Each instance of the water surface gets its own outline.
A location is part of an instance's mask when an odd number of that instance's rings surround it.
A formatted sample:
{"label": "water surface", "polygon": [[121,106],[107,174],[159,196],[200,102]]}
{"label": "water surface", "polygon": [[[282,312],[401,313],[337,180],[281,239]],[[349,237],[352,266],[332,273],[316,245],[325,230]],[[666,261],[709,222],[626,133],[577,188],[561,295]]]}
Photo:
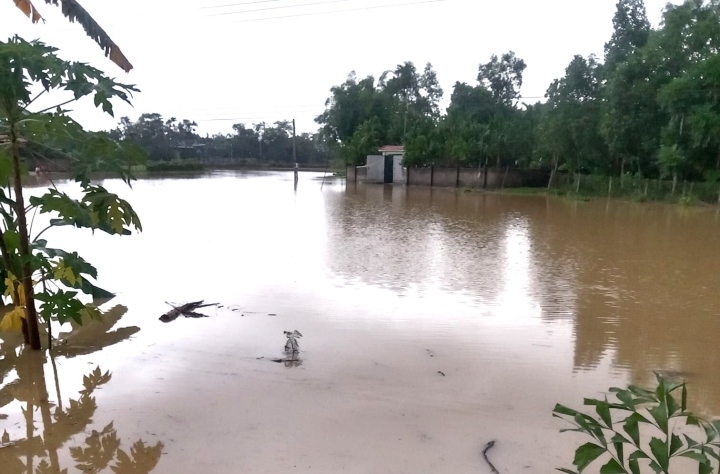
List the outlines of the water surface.
{"label": "water surface", "polygon": [[[501,472],[547,472],[570,463],[579,439],[557,431],[564,426],[550,416],[556,402],[580,407],[583,397],[602,396],[611,385],[652,384],[653,370],[682,375],[689,383],[692,408],[709,416],[720,415],[719,351],[713,339],[720,333],[719,296],[720,219],[716,208],[689,208],[599,200],[585,203],[533,196],[464,193],[454,190],[361,185],[319,181],[323,174],[303,173],[295,192],[291,173],[219,172],[187,178],[142,179],[129,190],[116,180],[103,183],[132,202],[143,220],[144,233],[122,238],[65,229],[46,234],[53,245],[77,251],[99,268],[101,285],[119,293],[104,309],[115,308],[104,327],[88,326],[50,358],[18,352],[13,340],[2,341],[0,368],[0,431],[6,430],[16,446],[0,450],[1,472],[28,472],[27,464],[102,472],[264,472],[490,472],[479,453],[487,441],[497,441],[489,456]],[[203,299],[224,306],[207,310],[208,318],[159,322],[167,304]],[[302,332],[300,362],[280,365],[286,330]]]}

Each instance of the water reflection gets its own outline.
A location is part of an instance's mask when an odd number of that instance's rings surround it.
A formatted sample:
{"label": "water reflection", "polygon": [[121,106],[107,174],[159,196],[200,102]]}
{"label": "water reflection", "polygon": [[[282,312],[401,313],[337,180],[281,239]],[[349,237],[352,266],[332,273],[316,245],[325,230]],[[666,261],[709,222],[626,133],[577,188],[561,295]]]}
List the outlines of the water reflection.
{"label": "water reflection", "polygon": [[720,235],[716,211],[650,204],[637,204],[603,200],[588,203],[524,196],[463,193],[454,190],[357,185],[349,184],[343,196],[327,199],[330,234],[328,241],[328,264],[333,272],[351,281],[360,281],[402,292],[415,290],[419,296],[430,294],[433,288],[472,296],[481,310],[479,315],[500,315],[505,322],[523,326],[539,319],[546,322],[571,321],[574,329],[574,370],[591,371],[608,364],[616,374],[627,372],[631,382],[652,386],[656,370],[675,372],[690,382],[692,403],[705,413],[720,414],[720,380],[713,376],[720,359],[712,335],[720,332],[717,292],[720,282],[716,256],[720,249]]}
{"label": "water reflection", "polygon": [[452,190],[408,187],[370,186],[348,184],[346,195],[328,201],[331,236],[328,240],[328,264],[334,272],[352,281],[357,280],[402,291],[412,288],[422,295],[432,289],[470,295],[487,314],[498,314],[505,318],[544,317],[542,318],[571,317],[576,295],[573,290],[574,266],[572,260],[562,255],[558,258],[536,234],[540,232],[535,217],[546,212],[544,200],[535,198],[462,193]]}
{"label": "water reflection", "polygon": [[[60,335],[61,344],[46,353],[22,348],[22,337],[9,333],[0,333],[0,411],[9,410],[10,416],[3,414],[3,441],[8,442],[0,451],[0,464],[3,474],[66,472],[71,465],[83,472],[101,472],[109,468],[116,473],[130,474],[149,473],[156,467],[162,454],[163,442],[149,444],[142,440],[135,441],[129,449],[123,447],[118,433],[111,421],[99,431],[91,428],[98,406],[94,392],[111,381],[112,374],[97,367],[82,377],[82,386],[77,395],[67,398],[63,397],[56,358],[89,354],[129,338],[139,328],[123,328],[111,331],[128,309],[122,306],[116,306],[106,313],[103,322],[88,321],[82,326]],[[46,370],[49,365],[52,370],[52,380],[46,380]]]}

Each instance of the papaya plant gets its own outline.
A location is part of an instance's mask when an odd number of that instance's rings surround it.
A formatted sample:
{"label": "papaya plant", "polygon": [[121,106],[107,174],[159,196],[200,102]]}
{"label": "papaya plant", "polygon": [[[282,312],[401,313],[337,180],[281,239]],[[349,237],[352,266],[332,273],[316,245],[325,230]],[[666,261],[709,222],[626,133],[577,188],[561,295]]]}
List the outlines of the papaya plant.
{"label": "papaya plant", "polygon": [[[557,404],[553,411],[553,416],[566,420],[575,427],[563,430],[583,433],[591,437],[592,441],[581,446],[576,450],[573,463],[577,470],[558,468],[562,473],[573,474],[582,473],[592,465],[604,462],[598,471],[602,474],[636,474],[645,473],[668,474],[677,458],[687,458],[688,462],[696,463],[698,474],[711,474],[717,471],[720,460],[720,421],[710,422],[700,418],[687,410],[688,391],[685,383],[673,383],[657,375],[658,386],[653,392],[633,385],[626,389],[614,388],[610,389],[616,401],[585,399],[584,405],[595,407],[594,416]],[[672,394],[680,392],[679,402]]]}
{"label": "papaya plant", "polygon": [[[80,294],[96,297],[109,296],[108,292],[96,286],[97,270],[77,254],[49,247],[48,242],[40,237],[53,227],[70,226],[121,235],[142,230],[140,220],[130,204],[102,186],[92,183],[90,176],[94,171],[113,172],[130,185],[133,178],[129,167],[144,160],[143,152],[135,146],[112,139],[107,133],[87,131],[69,116],[64,106],[91,97],[95,105],[112,116],[114,99],[129,102],[136,87],[119,83],[85,63],[66,61],[57,56],[57,49],[38,41],[26,41],[16,36],[0,44],[0,230],[2,234],[0,241],[0,289],[13,305],[0,322],[0,330],[22,330],[25,342],[36,350],[41,348],[39,321],[47,323],[51,342],[50,321],[82,321],[83,316],[98,317],[101,313],[96,307],[82,302]],[[64,162],[82,195],[75,198],[51,185],[44,194],[26,199],[22,182],[29,161],[40,163]],[[31,237],[27,217],[37,214],[51,213],[48,227]],[[64,96],[57,105],[33,111],[38,97],[53,94]]]}

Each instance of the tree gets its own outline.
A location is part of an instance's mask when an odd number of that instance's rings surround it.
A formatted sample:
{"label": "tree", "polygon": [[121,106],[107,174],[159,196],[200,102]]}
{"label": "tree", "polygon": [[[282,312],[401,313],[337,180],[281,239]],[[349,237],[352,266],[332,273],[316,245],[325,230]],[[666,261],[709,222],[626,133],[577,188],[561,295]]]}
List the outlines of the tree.
{"label": "tree", "polygon": [[[71,320],[82,321],[82,315],[100,316],[97,308],[83,304],[77,296],[79,292],[94,296],[109,294],[94,285],[89,278],[97,278],[97,270],[77,254],[47,247],[47,241],[39,239],[46,231],[59,226],[71,226],[103,231],[110,234],[130,234],[130,228],[141,229],[139,218],[129,204],[101,186],[90,183],[90,172],[100,169],[117,172],[129,184],[132,177],[127,170],[127,165],[136,162],[142,155],[136,147],[113,140],[108,133],[89,133],[67,116],[61,106],[33,112],[31,107],[38,95],[60,90],[73,92],[72,102],[88,96],[93,97],[95,104],[109,114],[113,112],[111,100],[116,98],[128,102],[135,87],[115,82],[96,69],[82,63],[64,61],[55,54],[57,50],[38,41],[28,42],[15,36],[6,42],[0,42],[0,183],[13,183],[0,191],[0,214],[3,219],[0,246],[4,292],[12,301],[14,308],[2,318],[1,329],[22,328],[26,343],[34,349],[41,349],[36,301],[42,302],[39,313],[47,324],[54,318],[62,323]],[[23,161],[48,159],[50,153],[64,158],[71,167],[83,196],[76,199],[52,187],[42,197],[34,197],[26,204],[22,185]],[[56,215],[48,227],[31,239],[26,214],[36,211]],[[35,291],[35,282],[41,285],[42,291]],[[54,281],[53,287],[44,283],[50,280]]]}
{"label": "tree", "polygon": [[[77,22],[81,25],[89,37],[99,45],[107,57],[126,72],[129,72],[133,67],[116,44],[87,11],[75,0],[45,0],[45,3],[61,7],[62,14],[72,23]],[[43,19],[31,0],[13,0],[16,6],[35,23]]]}
{"label": "tree", "polygon": [[613,20],[614,32],[609,42],[605,44],[605,63],[609,72],[614,71],[618,64],[625,62],[633,51],[638,48],[642,48],[647,42],[650,32],[650,25],[647,15],[644,0],[619,0]]}
{"label": "tree", "polygon": [[497,103],[509,106],[514,106],[519,96],[523,81],[523,73],[527,67],[525,61],[517,57],[513,51],[503,54],[499,59],[497,55],[492,55],[489,63],[479,65],[478,80],[482,86],[491,91]]}
{"label": "tree", "polygon": [[[690,158],[690,166],[699,172],[706,170],[720,170],[720,56],[715,55],[691,67],[686,73],[672,81],[661,89],[658,98],[660,105],[670,116],[665,135],[669,142],[665,143],[667,150],[660,154],[661,163],[665,171],[669,169],[676,173],[680,160],[670,158],[683,155]],[[668,162],[674,165],[669,167]]]}
{"label": "tree", "polygon": [[599,90],[600,86],[599,73],[599,65],[593,55],[586,59],[577,54],[568,66],[564,77],[552,83],[546,94],[550,108],[548,112],[548,120],[554,123],[546,128],[543,139],[553,141],[552,145],[547,145],[548,149],[553,150],[553,156],[556,162],[563,161],[570,171],[575,172],[582,170],[597,172],[606,172],[605,155],[605,146],[599,133],[600,113]]}

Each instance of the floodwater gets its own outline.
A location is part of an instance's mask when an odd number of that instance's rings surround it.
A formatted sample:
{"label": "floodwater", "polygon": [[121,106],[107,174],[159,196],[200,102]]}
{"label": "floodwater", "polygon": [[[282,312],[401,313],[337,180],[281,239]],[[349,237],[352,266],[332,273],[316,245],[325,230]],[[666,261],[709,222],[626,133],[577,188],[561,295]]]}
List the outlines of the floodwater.
{"label": "floodwater", "polygon": [[[118,180],[103,183],[132,202],[143,221],[144,233],[127,238],[62,229],[45,234],[53,246],[77,251],[100,270],[100,285],[119,294],[103,306],[107,318],[59,336],[67,342],[48,353],[20,352],[17,339],[0,333],[0,430],[12,445],[0,449],[1,474],[41,472],[210,473],[348,472],[353,473],[490,473],[480,450],[493,439],[488,456],[501,473],[545,473],[571,464],[574,448],[586,441],[558,431],[566,426],[550,415],[555,402],[580,408],[583,397],[602,397],[610,386],[653,383],[653,370],[687,379],[692,409],[711,417],[720,415],[720,350],[716,342],[720,329],[720,217],[717,209],[598,201],[586,203],[532,196],[467,193],[451,190],[346,184],[338,180],[320,182],[322,174],[304,173],[295,192],[291,173],[214,173],[200,176],[139,180],[130,191]],[[199,310],[210,317],[158,321],[170,305],[197,300],[223,305]],[[298,359],[284,362],[285,330],[302,332]],[[45,217],[36,216],[35,233]]]}

